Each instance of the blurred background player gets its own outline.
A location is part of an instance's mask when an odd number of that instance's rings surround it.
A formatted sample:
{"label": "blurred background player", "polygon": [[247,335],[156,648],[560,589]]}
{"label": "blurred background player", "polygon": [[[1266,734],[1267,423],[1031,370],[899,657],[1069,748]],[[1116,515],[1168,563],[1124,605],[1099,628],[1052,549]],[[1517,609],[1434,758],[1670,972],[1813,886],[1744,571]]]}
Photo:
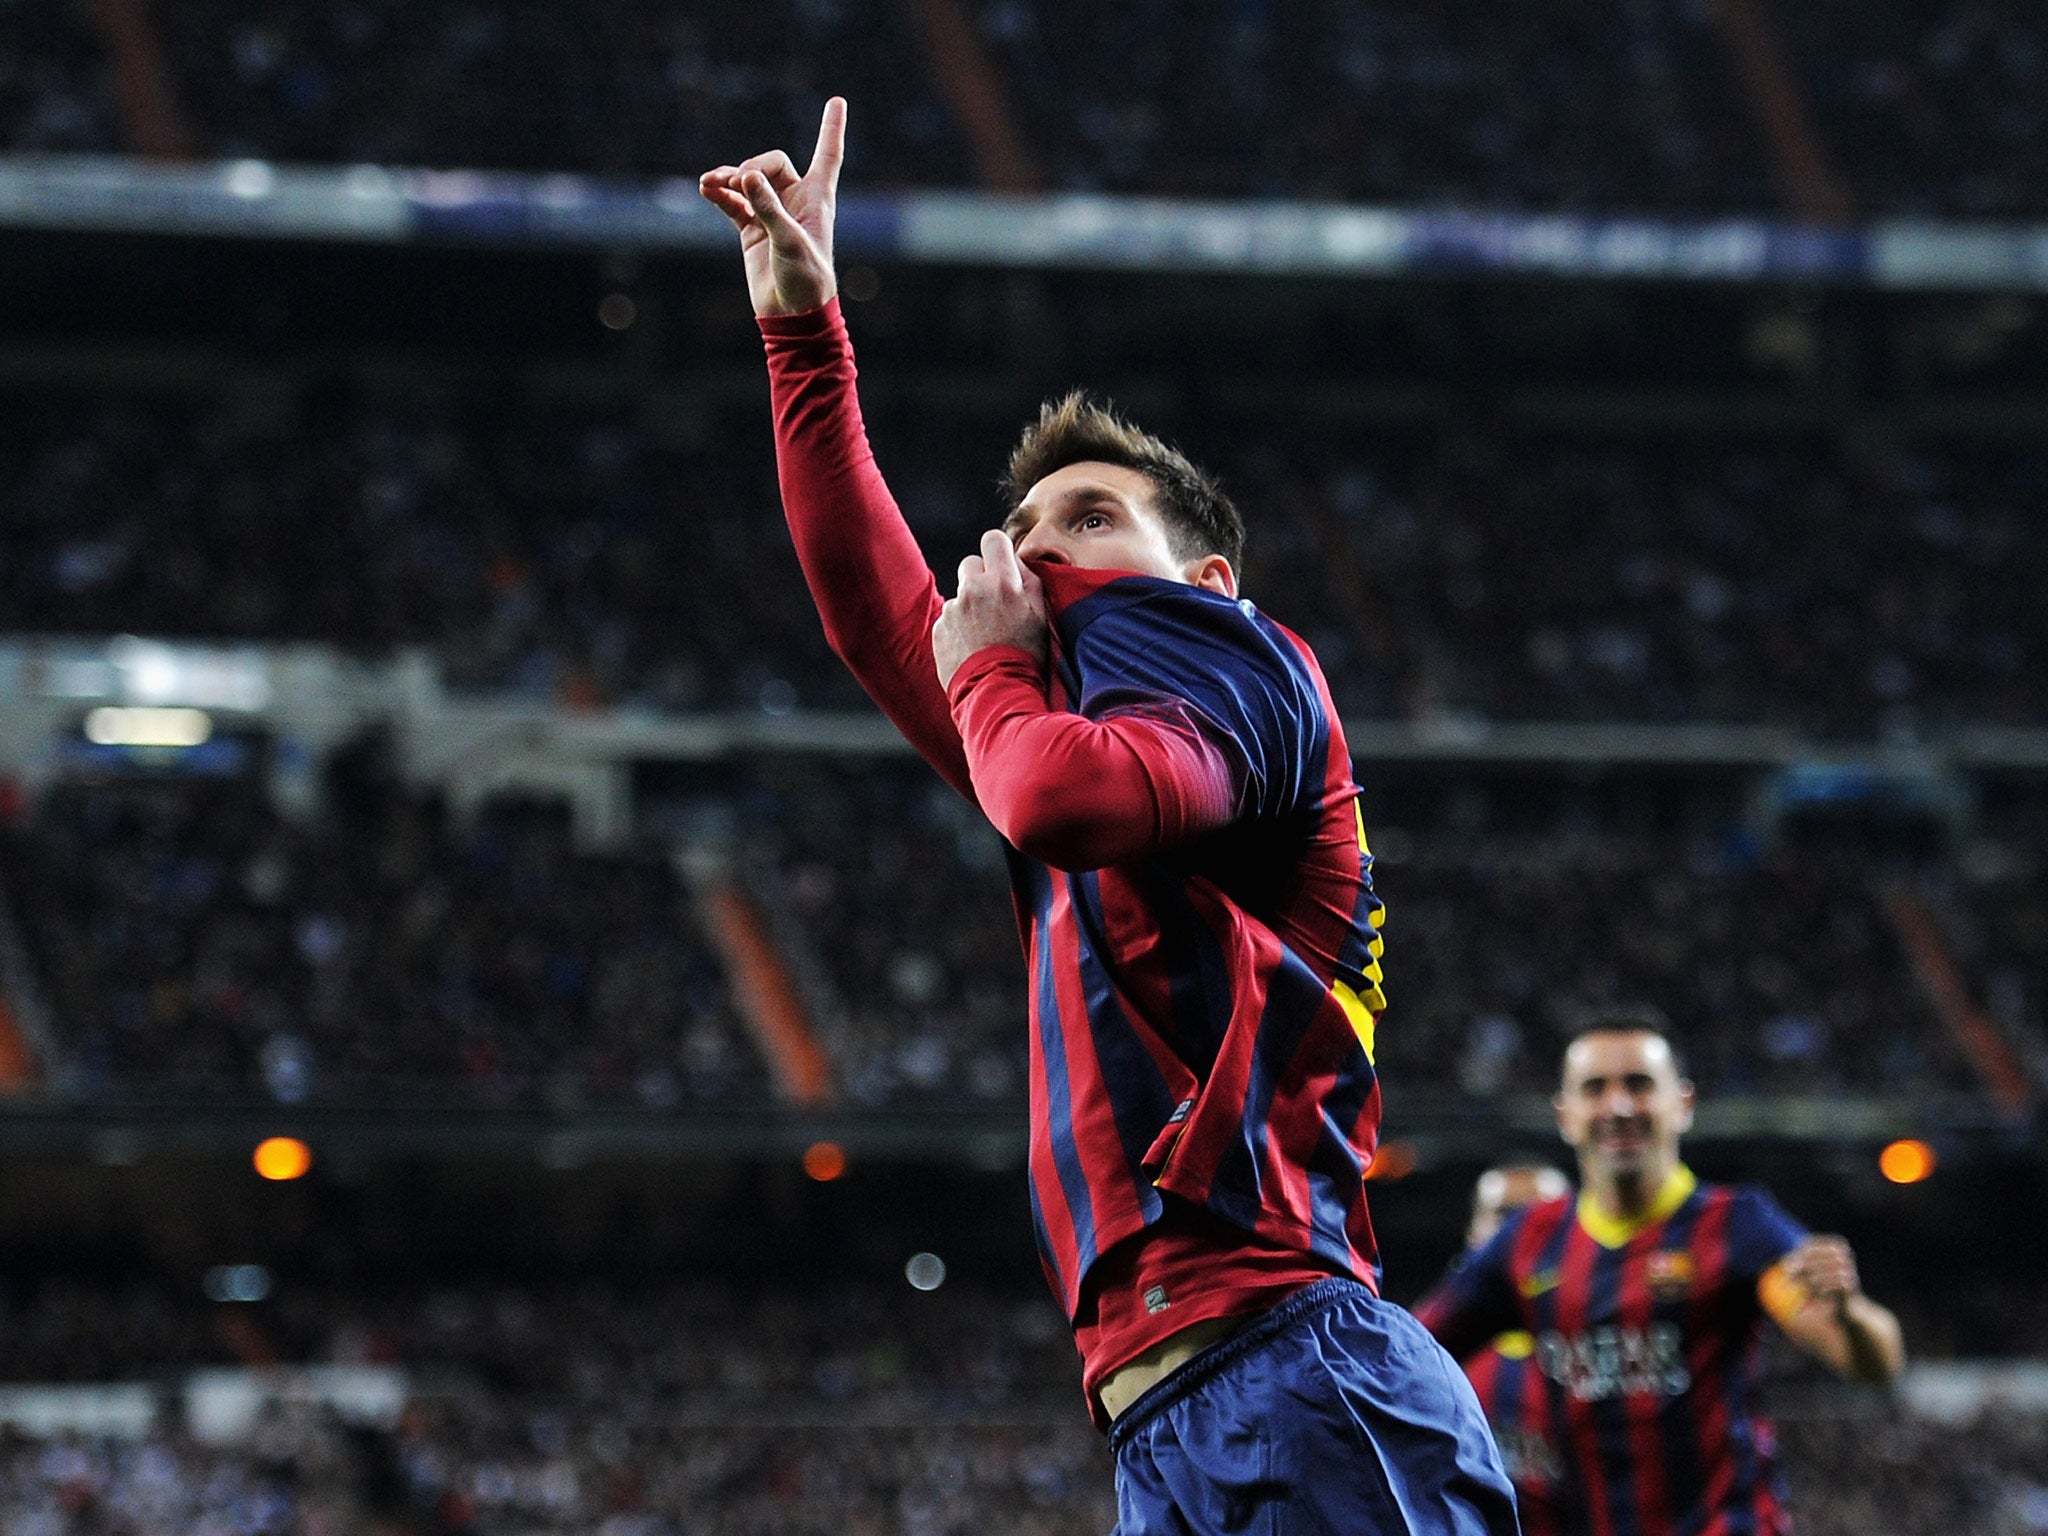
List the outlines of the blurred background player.
{"label": "blurred background player", "polygon": [[1115,1453],[1122,1532],[1512,1532],[1510,1491],[1470,1387],[1404,1311],[1383,1302],[1363,1180],[1377,1141],[1380,1096],[1371,1056],[1379,993],[1380,914],[1342,730],[1309,647],[1237,598],[1243,522],[1216,484],[1177,452],[1075,396],[1046,408],[1011,456],[1008,516],[959,567],[958,596],[945,602],[867,447],[831,254],[846,103],[829,102],[807,173],[777,151],[705,174],[702,192],[739,230],[752,302],[767,344],[784,504],[800,560],[833,647],[922,755],[1003,833],[1030,972],[1032,1208],[1042,1263],[1075,1328],[1090,1404]]}
{"label": "blurred background player", "polygon": [[1900,1328],[1890,1312],[1862,1294],[1852,1252],[1841,1238],[1809,1235],[1760,1188],[1703,1185],[1679,1158],[1679,1142],[1692,1123],[1694,1096],[1655,1014],[1617,1013],[1589,1022],[1568,1045],[1555,1107],[1560,1133],[1578,1156],[1582,1188],[1576,1201],[1561,1193],[1512,1216],[1417,1308],[1426,1326],[1460,1359],[1472,1358],[1505,1331],[1526,1331],[1563,1453],[1565,1529],[1600,1536],[1650,1536],[1710,1530],[1775,1533],[1791,1529],[1774,1433],[1758,1402],[1763,1321],[1769,1317],[1802,1349],[1846,1377],[1888,1385],[1904,1367]]}
{"label": "blurred background player", "polygon": [[[1499,1335],[1462,1362],[1494,1433],[1506,1471],[1514,1485],[1523,1536],[1546,1536],[1563,1528],[1559,1501],[1563,1471],[1557,1438],[1552,1431],[1548,1399],[1534,1365],[1534,1339],[1525,1329],[1514,1329]],[[1570,1183],[1557,1168],[1536,1162],[1505,1162],[1487,1170],[1476,1182],[1466,1252],[1482,1250],[1509,1218],[1531,1206],[1567,1196]]]}

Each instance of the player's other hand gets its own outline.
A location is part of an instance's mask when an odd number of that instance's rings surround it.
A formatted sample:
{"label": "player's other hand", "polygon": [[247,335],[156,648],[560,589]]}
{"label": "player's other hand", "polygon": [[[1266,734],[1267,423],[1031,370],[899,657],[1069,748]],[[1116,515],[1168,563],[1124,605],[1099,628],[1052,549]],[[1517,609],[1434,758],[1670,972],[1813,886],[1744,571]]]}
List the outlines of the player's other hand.
{"label": "player's other hand", "polygon": [[1047,655],[1049,619],[1040,579],[1019,560],[1009,537],[997,529],[983,535],[980,552],[960,562],[958,594],[945,604],[931,636],[941,686],[949,686],[955,672],[970,655],[989,646],[1008,645],[1029,652],[1043,665]]}
{"label": "player's other hand", "polygon": [[750,296],[756,316],[789,315],[822,307],[837,293],[833,262],[833,230],[838,180],[844,155],[847,103],[837,96],[827,101],[810,167],[799,176],[789,156],[780,149],[752,157],[736,166],[721,166],[700,176],[699,192],[734,224],[739,233]]}
{"label": "player's other hand", "polygon": [[1846,1241],[1838,1236],[1812,1236],[1786,1257],[1786,1274],[1800,1284],[1814,1300],[1837,1304],[1860,1293],[1860,1281],[1853,1253]]}

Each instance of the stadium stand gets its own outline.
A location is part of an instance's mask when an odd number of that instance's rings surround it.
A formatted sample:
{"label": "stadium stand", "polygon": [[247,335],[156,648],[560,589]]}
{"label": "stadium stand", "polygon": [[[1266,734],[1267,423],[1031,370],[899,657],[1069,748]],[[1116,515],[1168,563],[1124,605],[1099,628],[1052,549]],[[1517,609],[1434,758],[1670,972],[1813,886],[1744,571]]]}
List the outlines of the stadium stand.
{"label": "stadium stand", "polygon": [[[1348,717],[1756,721],[1824,736],[1919,735],[1960,723],[2024,723],[2048,713],[2048,618],[2035,598],[2048,572],[2025,528],[2048,464],[2033,448],[1953,441],[1845,447],[1821,438],[1652,436],[1453,427],[1373,432],[1209,419],[1189,431],[1246,506],[1254,528],[1245,590],[1318,647]],[[661,708],[860,706],[861,696],[825,650],[781,527],[762,419],[750,411],[704,416],[680,444],[635,427],[629,405],[610,414],[489,397],[443,405],[318,397],[251,410],[245,401],[27,400],[0,428],[0,469],[17,488],[0,529],[0,581],[19,630],[325,640],[373,653],[406,643],[435,646],[452,681],[579,703],[639,703]],[[991,486],[1008,434],[939,412],[915,431],[884,434],[879,451],[939,567],[998,516]],[[717,590],[718,611],[677,593]]]}
{"label": "stadium stand", "polygon": [[79,8],[18,2],[0,5],[0,148],[12,154],[64,151],[111,151],[121,147],[110,68],[103,47]]}
{"label": "stadium stand", "polygon": [[[310,13],[260,0],[161,6],[161,75],[203,156],[320,163],[455,166],[651,176],[690,175],[767,143],[800,147],[828,90],[855,99],[853,158],[863,186],[963,186],[988,173],[986,111],[1017,164],[1051,167],[1055,187],[1145,194],[1589,211],[2040,218],[2040,94],[2048,37],[2027,6],[1991,0],[1877,9],[1837,3],[1736,7],[1766,39],[1764,76],[1716,8],[1544,0],[1510,19],[1479,4],[1349,6],[1321,1],[1216,8],[1168,27],[1148,8],[1110,12],[1061,0],[1008,0],[962,9],[958,34],[979,61],[967,89],[948,79],[960,48],[933,47],[932,7],[865,12],[833,0],[726,7],[681,17],[643,0],[612,0],[572,25],[532,0],[495,0],[431,13],[365,0]],[[108,47],[77,11],[17,3],[0,10],[13,45],[0,50],[0,142],[17,151],[121,147]],[[1834,199],[1801,199],[1798,182],[1818,174],[1843,188]]]}
{"label": "stadium stand", "polygon": [[[780,1292],[740,1303],[718,1287],[640,1293],[607,1287],[439,1289],[384,1296],[309,1288],[262,1309],[201,1308],[154,1288],[50,1284],[16,1296],[6,1315],[22,1364],[48,1382],[177,1381],[192,1365],[236,1363],[225,1341],[260,1328],[286,1362],[369,1363],[402,1371],[407,1397],[394,1422],[374,1426],[310,1403],[280,1405],[236,1437],[200,1436],[170,1398],[139,1438],[78,1434],[0,1437],[0,1481],[11,1507],[69,1523],[12,1526],[25,1532],[142,1529],[301,1532],[356,1528],[367,1513],[420,1533],[594,1530],[617,1536],[834,1532],[1039,1535],[1102,1528],[1112,1519],[1104,1448],[1069,1409],[1077,1372],[1051,1304],[953,1287],[929,1296],[856,1287],[824,1296]],[[1853,1397],[1795,1389],[1780,1422],[1799,1529],[1835,1536],[1882,1529],[1920,1536],[1964,1530],[2018,1536],[2038,1527],[2048,1416],[2014,1407],[1951,1422]],[[220,1327],[237,1310],[261,1320]]]}
{"label": "stadium stand", "polygon": [[[508,807],[453,826],[440,804],[379,784],[367,792],[347,761],[321,815],[286,819],[248,781],[72,777],[55,785],[8,834],[4,872],[64,1042],[66,1091],[88,1097],[189,1096],[346,1103],[411,1091],[498,1105],[616,1103],[655,1109],[768,1094],[760,1053],[736,1019],[721,964],[675,867],[709,857],[752,892],[806,1000],[840,1101],[855,1106],[1011,1105],[1022,1098],[1025,1042],[1014,1013],[1020,963],[994,833],[918,764],[796,755],[757,758],[649,801],[647,851],[579,855],[563,816]],[[1933,852],[1907,857],[1861,835],[1769,844],[1716,792],[1683,803],[1672,830],[1646,829],[1596,796],[1533,815],[1513,791],[1474,784],[1376,827],[1393,1006],[1380,1033],[1381,1067],[1406,1090],[1488,1100],[1532,1092],[1585,1009],[1653,999],[1670,1011],[1701,1087],[1711,1095],[1836,1092],[1948,1096],[1970,1093],[1974,1074],[1930,1007],[1886,913],[1885,892],[1905,877],[1966,922],[1955,953],[2018,1040],[2041,1039],[2027,960],[2038,950],[2038,882],[2026,843],[1983,842],[1963,870]],[[1368,768],[1368,799],[1386,797]]]}
{"label": "stadium stand", "polygon": [[2048,207],[2038,173],[2044,148],[2042,116],[2029,108],[2048,80],[2048,25],[2036,7],[1997,0],[1971,0],[1893,7],[1865,7],[1826,0],[1777,8],[1781,26],[1826,137],[1868,207],[1897,215],[2038,220]]}
{"label": "stadium stand", "polygon": [[42,799],[31,823],[6,832],[5,878],[62,1034],[61,1091],[80,1097],[241,1098],[390,1103],[426,1096],[500,1106],[616,1102],[661,1109],[737,1091],[766,1096],[761,1062],[735,1022],[718,963],[700,937],[675,871],[659,856],[584,856],[572,849],[564,819],[542,810],[487,810],[472,827],[449,827],[430,806],[361,783],[344,786],[325,821],[305,825],[282,817],[248,781],[146,778],[63,783]]}

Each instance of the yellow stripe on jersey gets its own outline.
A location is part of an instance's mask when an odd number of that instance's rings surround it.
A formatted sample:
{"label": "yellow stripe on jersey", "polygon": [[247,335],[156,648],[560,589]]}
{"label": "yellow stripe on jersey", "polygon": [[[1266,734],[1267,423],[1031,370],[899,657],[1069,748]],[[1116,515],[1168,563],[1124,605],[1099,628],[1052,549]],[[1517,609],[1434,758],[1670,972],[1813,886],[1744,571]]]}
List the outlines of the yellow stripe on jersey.
{"label": "yellow stripe on jersey", "polygon": [[1331,984],[1331,992],[1345,1013],[1363,1048],[1369,1062],[1374,1062],[1376,1039],[1376,1009],[1357,991],[1339,979]]}
{"label": "yellow stripe on jersey", "polygon": [[1638,1218],[1615,1217],[1601,1210],[1590,1190],[1581,1193],[1577,1209],[1579,1223],[1596,1242],[1610,1250],[1622,1248],[1641,1232],[1665,1220],[1679,1208],[1697,1187],[1697,1178],[1683,1163],[1674,1166],[1648,1208]]}

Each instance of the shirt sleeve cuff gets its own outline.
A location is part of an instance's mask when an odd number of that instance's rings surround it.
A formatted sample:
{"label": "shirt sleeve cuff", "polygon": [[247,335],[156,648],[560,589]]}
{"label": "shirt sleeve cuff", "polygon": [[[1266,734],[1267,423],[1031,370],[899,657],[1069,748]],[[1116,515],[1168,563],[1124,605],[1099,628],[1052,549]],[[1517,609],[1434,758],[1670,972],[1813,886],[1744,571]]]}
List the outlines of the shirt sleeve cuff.
{"label": "shirt sleeve cuff", "polygon": [[769,341],[814,339],[845,330],[839,297],[835,295],[821,307],[788,315],[757,316],[757,324],[764,338]]}
{"label": "shirt sleeve cuff", "polygon": [[970,654],[956,670],[947,690],[949,702],[957,715],[962,702],[978,683],[993,675],[1007,675],[1017,682],[1027,685],[1043,704],[1044,682],[1043,665],[1037,656],[1019,647],[995,643]]}

